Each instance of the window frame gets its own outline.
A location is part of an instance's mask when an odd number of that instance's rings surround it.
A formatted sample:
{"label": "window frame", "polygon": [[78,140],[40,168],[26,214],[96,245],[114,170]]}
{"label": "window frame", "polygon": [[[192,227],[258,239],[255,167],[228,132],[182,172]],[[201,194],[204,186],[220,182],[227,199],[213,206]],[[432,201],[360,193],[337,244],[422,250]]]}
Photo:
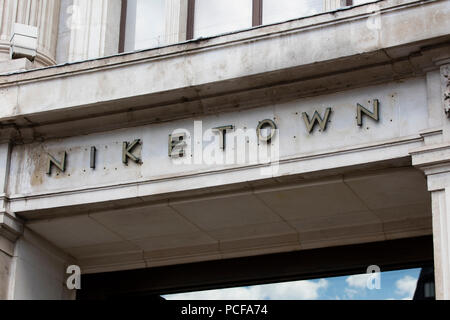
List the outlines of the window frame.
{"label": "window frame", "polygon": [[253,12],[252,19],[252,25],[253,27],[257,26],[262,25],[263,11],[263,0],[253,0],[252,9],[252,14]]}
{"label": "window frame", "polygon": [[119,54],[124,52],[125,44],[125,40],[126,22],[127,12],[128,0],[122,0],[121,7],[120,27],[119,42],[119,46],[118,50]]}
{"label": "window frame", "polygon": [[[125,35],[126,23],[128,0],[122,0],[120,23],[119,47],[118,49],[119,53],[123,53],[125,45]],[[195,5],[195,0],[188,0],[187,16],[186,23],[186,40],[190,40],[194,39],[194,27]],[[263,0],[252,0],[252,27],[263,25]],[[346,6],[353,6],[353,0],[344,0],[341,3],[344,1]]]}

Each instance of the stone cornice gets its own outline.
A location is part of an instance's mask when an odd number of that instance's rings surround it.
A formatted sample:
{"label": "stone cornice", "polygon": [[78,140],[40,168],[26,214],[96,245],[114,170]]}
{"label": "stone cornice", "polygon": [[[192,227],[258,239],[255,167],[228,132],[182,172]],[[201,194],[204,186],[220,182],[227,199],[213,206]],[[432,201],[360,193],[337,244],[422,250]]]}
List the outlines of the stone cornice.
{"label": "stone cornice", "polygon": [[[398,80],[423,74],[425,69],[434,65],[432,58],[450,46],[450,38],[446,26],[448,19],[440,20],[439,15],[431,20],[432,26],[419,32],[409,30],[408,35],[391,32],[410,20],[447,9],[446,0],[427,1],[385,0],[376,3],[385,26],[368,34],[363,28],[374,14],[366,5],[210,38],[197,40],[166,47],[8,75],[0,76],[0,104],[4,106],[0,112],[1,131],[7,129],[15,132],[12,138],[17,144],[36,140],[70,136],[160,122],[201,115],[240,110],[364,86]],[[335,41],[329,41],[328,34],[332,34]],[[353,34],[350,46],[348,34]]]}
{"label": "stone cornice", "polygon": [[[78,73],[89,72],[110,67],[117,67],[137,63],[143,63],[154,60],[165,59],[180,55],[191,54],[197,51],[213,50],[218,48],[238,45],[271,38],[299,33],[313,29],[320,29],[326,27],[334,27],[338,24],[353,22],[366,19],[374,15],[373,5],[376,4],[380,14],[389,13],[395,11],[418,7],[437,2],[444,2],[449,0],[382,0],[355,7],[348,7],[329,12],[269,25],[258,26],[247,30],[232,32],[222,35],[195,39],[184,42],[156,48],[124,53],[110,56],[68,63],[37,69],[0,75],[0,87],[9,83],[13,85],[23,81],[29,81],[62,76]],[[400,41],[398,45],[404,44]]]}

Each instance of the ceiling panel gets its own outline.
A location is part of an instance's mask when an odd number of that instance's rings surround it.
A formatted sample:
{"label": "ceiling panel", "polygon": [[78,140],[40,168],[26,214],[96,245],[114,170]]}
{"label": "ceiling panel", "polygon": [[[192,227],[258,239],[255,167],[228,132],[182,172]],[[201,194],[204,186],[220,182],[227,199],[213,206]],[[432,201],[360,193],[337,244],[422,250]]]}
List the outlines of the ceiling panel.
{"label": "ceiling panel", "polygon": [[27,225],[27,227],[36,232],[57,246],[61,248],[69,248],[106,243],[117,242],[123,240],[118,236],[87,216],[78,216],[33,222]]}
{"label": "ceiling panel", "polygon": [[290,220],[289,223],[296,228],[300,232],[304,231],[317,230],[333,229],[353,226],[364,225],[370,225],[381,224],[381,220],[375,215],[369,211],[359,211],[357,212],[342,213],[332,216],[324,216],[310,217],[302,219],[296,220]]}
{"label": "ceiling panel", "polygon": [[385,222],[399,220],[413,219],[419,217],[431,217],[431,204],[418,204],[409,205],[398,207],[394,207],[375,210],[372,210],[373,213],[379,217],[381,221]]}
{"label": "ceiling panel", "polygon": [[122,254],[126,254],[140,252],[143,250],[138,246],[130,242],[124,241],[120,241],[122,242],[106,243],[96,245],[76,247],[66,249],[66,251],[74,257],[80,258],[84,258],[96,256],[100,253],[104,256]]}
{"label": "ceiling panel", "polygon": [[365,206],[343,182],[334,180],[328,183],[324,183],[315,185],[307,186],[280,191],[262,192],[256,195],[262,200],[278,214],[287,220],[296,220],[310,217],[325,216],[332,216],[343,212],[362,211],[366,210]]}
{"label": "ceiling panel", "polygon": [[187,254],[188,251],[187,248],[191,247],[202,246],[208,246],[217,247],[219,243],[205,233],[201,232],[195,232],[193,233],[179,234],[167,236],[154,237],[150,238],[135,240],[131,242],[137,245],[146,252],[156,250],[176,248],[185,248]]}
{"label": "ceiling panel", "polygon": [[243,195],[208,199],[205,201],[186,202],[171,204],[178,212],[204,230],[214,230],[232,227],[238,227],[246,225],[252,225],[264,223],[277,222],[281,221],[280,217],[273,212],[253,195]]}
{"label": "ceiling panel", "polygon": [[259,237],[263,237],[275,235],[286,234],[296,234],[296,230],[285,222],[273,222],[271,223],[261,224],[227,228],[209,231],[208,230],[208,234],[213,238],[221,241],[241,239],[245,239]]}
{"label": "ceiling panel", "polygon": [[89,215],[95,220],[116,233],[125,239],[129,240],[153,237],[174,234],[195,232],[200,230],[165,204],[156,206],[138,207],[127,209],[103,212]]}
{"label": "ceiling panel", "polygon": [[309,231],[303,231],[299,232],[299,237],[300,243],[303,249],[316,248],[330,246],[335,246],[352,244],[386,240],[382,224],[367,224],[365,225],[358,225],[342,227],[322,229]]}
{"label": "ceiling panel", "polygon": [[357,194],[360,199],[364,201],[369,208],[374,210],[393,207],[397,207],[414,204],[430,204],[430,196],[426,186],[426,180],[423,173],[416,169],[411,168],[404,170],[390,170],[385,172],[354,178],[346,178],[344,182]]}

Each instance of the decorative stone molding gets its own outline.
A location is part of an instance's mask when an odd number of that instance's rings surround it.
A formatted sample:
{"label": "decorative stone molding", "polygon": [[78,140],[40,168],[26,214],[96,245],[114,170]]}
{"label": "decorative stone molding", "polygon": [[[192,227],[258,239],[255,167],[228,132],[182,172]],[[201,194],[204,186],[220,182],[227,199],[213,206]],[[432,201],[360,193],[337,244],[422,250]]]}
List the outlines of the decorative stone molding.
{"label": "decorative stone molding", "polygon": [[442,96],[442,106],[447,117],[450,118],[450,55],[446,52],[437,55],[433,60],[434,64],[440,68],[440,77]]}
{"label": "decorative stone molding", "polygon": [[[17,72],[24,71],[32,69],[34,67],[32,62],[26,58],[22,58],[18,59],[4,61],[0,61],[0,73],[4,73]],[[0,143],[10,140],[10,133],[5,136],[1,135],[0,139]],[[10,130],[15,128],[10,128],[9,132],[10,131],[11,131],[13,130]]]}
{"label": "decorative stone molding", "polygon": [[32,26],[16,23],[15,22],[14,26],[10,41],[11,43],[10,51],[11,59],[15,59],[26,58],[33,62],[36,56],[38,36],[38,28]]}
{"label": "decorative stone molding", "polygon": [[23,232],[23,225],[21,221],[11,215],[11,214],[4,211],[5,212],[0,212],[0,237],[2,236],[13,242],[15,242],[20,236]]}
{"label": "decorative stone molding", "polygon": [[56,47],[60,5],[60,0],[4,0],[0,2],[0,13],[2,17],[0,28],[0,60],[10,60],[10,40],[12,35],[14,23],[18,23],[30,26],[37,27],[38,31],[37,48],[35,62],[37,66],[46,66],[55,64]]}
{"label": "decorative stone molding", "polygon": [[441,85],[443,92],[443,98],[444,110],[448,118],[449,117],[450,119],[450,64],[446,64],[446,65],[441,66]]}

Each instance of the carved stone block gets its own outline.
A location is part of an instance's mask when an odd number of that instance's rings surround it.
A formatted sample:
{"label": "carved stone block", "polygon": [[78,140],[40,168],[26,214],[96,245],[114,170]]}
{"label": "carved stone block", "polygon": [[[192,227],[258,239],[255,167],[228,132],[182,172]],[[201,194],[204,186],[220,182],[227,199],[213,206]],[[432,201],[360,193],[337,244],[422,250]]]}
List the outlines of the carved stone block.
{"label": "carved stone block", "polygon": [[10,44],[11,42],[10,50],[10,54],[12,59],[25,58],[29,59],[30,61],[34,61],[37,52],[38,36],[38,28],[36,27],[23,24],[15,23],[11,37]]}

